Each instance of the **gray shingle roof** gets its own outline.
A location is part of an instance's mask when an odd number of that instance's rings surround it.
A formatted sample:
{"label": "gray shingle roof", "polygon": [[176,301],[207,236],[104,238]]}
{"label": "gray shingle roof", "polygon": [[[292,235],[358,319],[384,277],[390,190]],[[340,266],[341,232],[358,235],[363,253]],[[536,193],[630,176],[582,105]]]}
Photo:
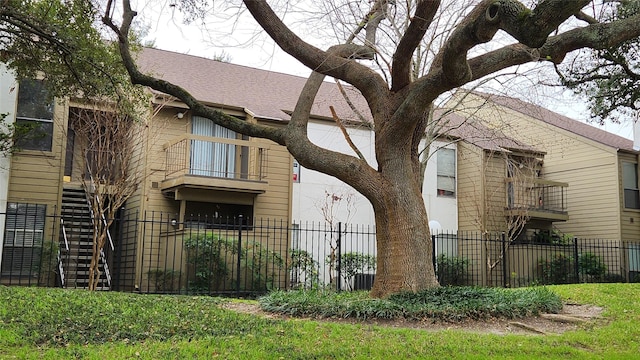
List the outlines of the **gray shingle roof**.
{"label": "gray shingle roof", "polygon": [[[200,57],[145,47],[138,55],[137,62],[141,70],[185,88],[197,99],[212,105],[223,105],[248,109],[258,117],[287,120],[291,117],[287,114],[293,111],[299,95],[305,83],[306,78],[216,61]],[[334,107],[339,117],[344,120],[358,120],[344,99],[335,83],[325,82],[321,87],[312,110],[312,116],[332,118],[329,106]],[[356,90],[344,84],[345,89],[356,106],[364,112],[364,116],[372,118],[365,101]]]}

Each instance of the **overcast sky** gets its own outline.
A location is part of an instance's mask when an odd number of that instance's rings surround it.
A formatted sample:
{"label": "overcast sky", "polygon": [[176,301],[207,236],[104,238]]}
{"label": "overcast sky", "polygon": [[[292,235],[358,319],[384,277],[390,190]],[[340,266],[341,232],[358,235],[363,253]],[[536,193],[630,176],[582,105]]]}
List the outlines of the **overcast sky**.
{"label": "overcast sky", "polygon": [[[236,21],[236,17],[232,16],[221,24],[211,25],[183,25],[179,11],[159,17],[157,12],[151,7],[145,7],[139,12],[140,18],[149,28],[149,33],[145,40],[153,42],[156,48],[208,58],[213,58],[224,54],[229,57],[229,62],[236,64],[301,76],[307,76],[311,71],[279,48],[264,34],[259,33],[254,22],[247,13],[242,14],[240,21]],[[534,102],[564,115],[583,122],[588,122],[588,111],[583,100],[575,98],[570,91],[557,89],[536,94]],[[603,126],[593,125],[627,138],[633,139],[632,125],[628,123],[622,124],[607,123]],[[529,94],[512,94],[515,96],[531,101]]]}

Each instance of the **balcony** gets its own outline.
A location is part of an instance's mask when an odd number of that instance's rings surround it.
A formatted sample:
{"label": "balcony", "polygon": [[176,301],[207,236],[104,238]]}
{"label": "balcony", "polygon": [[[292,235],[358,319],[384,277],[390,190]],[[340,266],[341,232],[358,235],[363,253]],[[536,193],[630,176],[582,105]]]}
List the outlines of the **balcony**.
{"label": "balcony", "polygon": [[507,195],[507,216],[524,216],[534,219],[550,221],[565,221],[569,219],[567,208],[567,194],[568,184],[560,182],[538,179],[529,179],[525,181],[512,178],[506,179]]}
{"label": "balcony", "polygon": [[266,180],[267,170],[267,147],[255,141],[232,139],[186,134],[164,145],[166,159],[165,178],[159,185],[164,194],[174,194],[177,200],[179,191],[195,189],[254,194],[264,193],[268,185]]}

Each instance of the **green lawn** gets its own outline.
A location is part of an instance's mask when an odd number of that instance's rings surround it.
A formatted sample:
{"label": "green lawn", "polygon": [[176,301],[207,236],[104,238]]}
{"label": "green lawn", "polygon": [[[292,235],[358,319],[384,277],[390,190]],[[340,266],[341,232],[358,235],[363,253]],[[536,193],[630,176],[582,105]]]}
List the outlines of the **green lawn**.
{"label": "green lawn", "polygon": [[140,295],[116,293],[91,293],[75,290],[0,287],[0,358],[53,359],[70,358],[93,359],[187,359],[191,358],[252,359],[390,359],[413,358],[465,359],[482,358],[601,358],[640,359],[640,284],[585,284],[548,287],[566,301],[603,306],[606,323],[597,327],[587,325],[581,330],[558,335],[541,336],[476,334],[457,331],[430,332],[422,330],[384,328],[365,324],[353,325],[303,320],[271,320],[222,310],[219,305],[225,300],[205,297]]}

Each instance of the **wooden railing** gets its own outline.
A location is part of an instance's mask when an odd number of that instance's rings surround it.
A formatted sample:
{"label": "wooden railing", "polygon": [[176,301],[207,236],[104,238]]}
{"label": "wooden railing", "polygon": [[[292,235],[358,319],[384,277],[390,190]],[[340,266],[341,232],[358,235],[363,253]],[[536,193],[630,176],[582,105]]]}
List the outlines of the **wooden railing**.
{"label": "wooden railing", "polygon": [[531,210],[555,213],[567,213],[567,194],[568,184],[560,182],[539,179],[535,179],[524,181],[512,178],[506,178],[507,196],[507,209],[522,210]]}

